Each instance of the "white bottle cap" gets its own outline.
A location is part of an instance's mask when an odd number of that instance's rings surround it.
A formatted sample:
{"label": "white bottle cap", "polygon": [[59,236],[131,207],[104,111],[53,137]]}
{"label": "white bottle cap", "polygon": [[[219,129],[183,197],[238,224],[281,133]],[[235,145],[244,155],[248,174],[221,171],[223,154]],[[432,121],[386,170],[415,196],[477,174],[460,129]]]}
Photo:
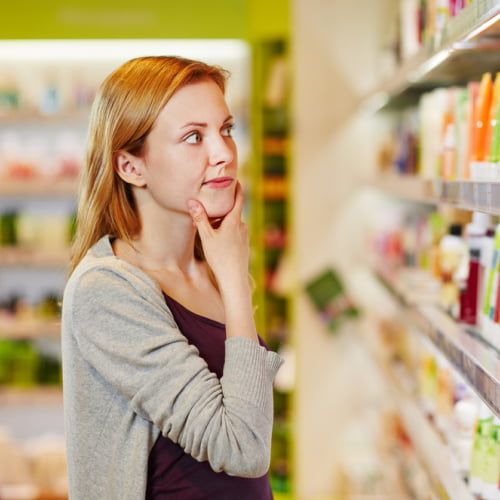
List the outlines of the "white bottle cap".
{"label": "white bottle cap", "polygon": [[466,235],[482,235],[486,234],[487,229],[491,226],[491,215],[484,213],[475,211],[473,214],[471,223],[467,224],[466,229]]}

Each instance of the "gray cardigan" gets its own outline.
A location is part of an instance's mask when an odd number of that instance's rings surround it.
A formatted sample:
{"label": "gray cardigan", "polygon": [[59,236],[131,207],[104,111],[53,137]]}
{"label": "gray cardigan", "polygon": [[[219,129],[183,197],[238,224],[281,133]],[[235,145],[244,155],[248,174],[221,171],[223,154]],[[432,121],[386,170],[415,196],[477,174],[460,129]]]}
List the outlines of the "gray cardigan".
{"label": "gray cardigan", "polygon": [[178,328],[157,283],[144,272],[114,255],[109,236],[104,236],[89,251],[70,277],[64,292],[62,318],[63,388],[70,500],[137,500],[145,497],[149,453],[160,432],[178,444],[198,461],[208,461],[213,470],[244,477],[260,477],[268,471],[273,418],[273,379],[283,360],[277,353],[267,350],[250,339],[234,338],[226,339],[224,373],[221,379],[211,372],[195,347],[189,344]]}

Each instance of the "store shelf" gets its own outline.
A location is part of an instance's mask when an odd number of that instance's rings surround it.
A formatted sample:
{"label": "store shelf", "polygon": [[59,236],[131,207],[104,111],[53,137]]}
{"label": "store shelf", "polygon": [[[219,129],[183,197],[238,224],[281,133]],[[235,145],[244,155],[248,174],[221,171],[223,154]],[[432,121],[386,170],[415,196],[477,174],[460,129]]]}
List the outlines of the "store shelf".
{"label": "store shelf", "polygon": [[479,78],[482,73],[489,71],[494,72],[500,69],[500,3],[496,0],[476,0],[448,22],[441,41],[435,42],[433,46],[424,47],[416,54],[405,61],[391,78],[375,90],[363,101],[363,105],[373,110],[388,109],[414,104],[421,94],[436,86],[445,86],[464,83],[472,78]]}
{"label": "store shelf", "polygon": [[431,180],[422,179],[415,176],[409,176],[390,174],[386,174],[370,182],[370,185],[396,197],[406,200],[435,205],[440,204],[449,204],[461,209],[478,211],[488,213],[492,215],[500,215],[500,182],[452,181],[444,181],[439,179]]}
{"label": "store shelf", "polygon": [[69,179],[33,178],[20,180],[7,178],[0,178],[0,196],[19,197],[75,197],[77,193],[77,179]]}
{"label": "store shelf", "polygon": [[49,320],[21,320],[2,317],[0,315],[0,338],[15,339],[34,339],[44,337],[59,337],[61,326],[59,319]]}
{"label": "store shelf", "polygon": [[404,274],[385,269],[379,268],[376,273],[403,305],[407,307],[408,316],[412,322],[416,324],[421,332],[429,338],[448,360],[468,382],[478,395],[496,415],[500,417],[500,352],[483,339],[479,333],[470,327],[456,322],[438,307],[431,293],[421,293],[415,291],[414,278],[405,283]]}
{"label": "store shelf", "polygon": [[445,492],[445,497],[455,500],[473,500],[473,496],[469,492],[466,485],[454,467],[452,458],[447,444],[440,433],[426,417],[424,412],[419,406],[413,393],[412,384],[406,372],[391,366],[389,362],[385,360],[383,355],[371,336],[365,335],[366,345],[380,372],[396,404],[397,411],[417,453],[437,490]]}
{"label": "store shelf", "polygon": [[0,407],[15,406],[49,405],[55,405],[62,406],[63,399],[62,392],[62,388],[58,386],[43,387],[37,386],[39,387],[27,388],[0,387]]}
{"label": "store shelf", "polygon": [[0,127],[4,126],[33,125],[33,124],[42,125],[49,124],[84,123],[89,119],[90,112],[89,108],[84,110],[70,111],[62,111],[57,113],[45,114],[35,111],[31,111],[21,110],[0,116]]}
{"label": "store shelf", "polygon": [[0,247],[0,267],[46,267],[50,267],[65,268],[69,262],[70,253],[69,249],[40,250],[29,248],[24,248],[15,246],[9,247]]}

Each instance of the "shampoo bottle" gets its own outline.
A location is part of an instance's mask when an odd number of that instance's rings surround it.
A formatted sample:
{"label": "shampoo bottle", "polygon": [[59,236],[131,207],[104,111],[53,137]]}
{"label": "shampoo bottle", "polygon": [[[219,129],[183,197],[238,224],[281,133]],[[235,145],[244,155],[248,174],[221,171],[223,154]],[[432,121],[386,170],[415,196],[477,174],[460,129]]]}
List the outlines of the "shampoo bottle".
{"label": "shampoo bottle", "polygon": [[[496,228],[494,237],[493,250],[490,254],[485,256],[487,260],[486,262],[487,266],[485,276],[485,281],[482,302],[481,329],[482,334],[487,340],[491,342],[492,334],[492,321],[494,317],[494,313],[496,302],[496,296],[498,289],[498,268],[500,261],[500,223]],[[488,249],[485,250],[489,253]]]}
{"label": "shampoo bottle", "polygon": [[465,288],[460,292],[460,321],[473,325],[478,324],[478,310],[479,292],[483,278],[481,275],[481,265],[480,267],[483,240],[491,223],[491,218],[488,214],[484,214],[479,212],[474,212],[472,222],[465,227],[465,236],[469,254],[469,267],[467,280]]}

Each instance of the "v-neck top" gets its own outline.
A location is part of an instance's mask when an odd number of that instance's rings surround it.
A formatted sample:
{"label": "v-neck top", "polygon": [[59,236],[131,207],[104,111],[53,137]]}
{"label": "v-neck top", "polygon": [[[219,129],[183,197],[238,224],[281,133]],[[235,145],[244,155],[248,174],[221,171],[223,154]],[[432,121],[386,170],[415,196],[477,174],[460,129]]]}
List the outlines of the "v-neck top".
{"label": "v-neck top", "polygon": [[[215,472],[207,461],[199,462],[168,438],[160,434],[149,455],[146,500],[165,500],[169,499],[182,500],[235,500],[272,500],[273,496],[271,491],[268,473],[259,478],[243,478],[229,475],[224,472]],[[200,356],[206,361],[208,368],[220,378],[223,374],[225,355],[226,328],[224,324],[193,312],[167,294],[163,293],[166,302],[171,311],[180,330],[190,343],[198,349]],[[259,337],[259,344],[269,350],[268,345]]]}

